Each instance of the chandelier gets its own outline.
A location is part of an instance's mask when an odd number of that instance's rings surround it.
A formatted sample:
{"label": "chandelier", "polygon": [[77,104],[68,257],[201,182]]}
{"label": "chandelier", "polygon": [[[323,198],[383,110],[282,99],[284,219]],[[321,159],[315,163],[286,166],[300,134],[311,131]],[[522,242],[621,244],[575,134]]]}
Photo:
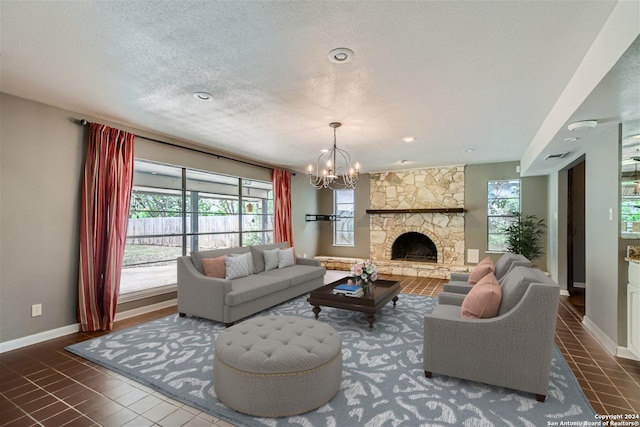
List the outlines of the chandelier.
{"label": "chandelier", "polygon": [[316,188],[344,189],[348,188],[355,189],[358,181],[360,167],[359,163],[352,164],[350,155],[344,150],[338,148],[336,144],[336,129],[342,125],[338,122],[333,122],[328,125],[333,129],[334,136],[333,139],[333,147],[320,155],[317,160],[316,165],[317,176],[313,174],[314,169],[311,163],[308,167],[308,175],[310,183]]}

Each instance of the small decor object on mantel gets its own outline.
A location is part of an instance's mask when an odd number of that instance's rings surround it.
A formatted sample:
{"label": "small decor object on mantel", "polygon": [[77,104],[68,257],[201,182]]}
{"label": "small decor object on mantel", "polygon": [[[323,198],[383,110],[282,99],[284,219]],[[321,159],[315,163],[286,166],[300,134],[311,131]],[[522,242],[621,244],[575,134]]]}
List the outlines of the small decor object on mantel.
{"label": "small decor object on mantel", "polygon": [[375,264],[374,264],[369,260],[354,264],[351,268],[351,274],[352,280],[354,280],[356,285],[361,287],[365,295],[369,293],[372,289],[374,285],[373,283],[378,279],[378,270]]}

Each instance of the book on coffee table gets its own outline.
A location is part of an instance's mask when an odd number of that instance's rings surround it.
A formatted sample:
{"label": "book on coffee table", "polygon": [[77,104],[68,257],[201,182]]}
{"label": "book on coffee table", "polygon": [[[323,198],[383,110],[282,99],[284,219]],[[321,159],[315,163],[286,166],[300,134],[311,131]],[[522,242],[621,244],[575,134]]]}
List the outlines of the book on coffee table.
{"label": "book on coffee table", "polygon": [[333,293],[337,295],[342,295],[354,297],[359,297],[365,294],[364,293],[361,287],[356,285],[346,284],[341,284],[333,288]]}

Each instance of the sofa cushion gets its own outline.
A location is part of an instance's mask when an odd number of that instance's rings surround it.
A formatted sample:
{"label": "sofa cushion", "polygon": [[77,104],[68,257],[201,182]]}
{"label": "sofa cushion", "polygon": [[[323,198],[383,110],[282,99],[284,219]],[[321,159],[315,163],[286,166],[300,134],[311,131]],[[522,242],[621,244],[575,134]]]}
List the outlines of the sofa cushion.
{"label": "sofa cushion", "polygon": [[289,288],[289,280],[277,277],[260,274],[257,275],[253,274],[245,277],[234,279],[232,282],[232,290],[225,295],[225,305],[230,306],[236,306],[240,304]]}
{"label": "sofa cushion", "polygon": [[228,256],[235,257],[244,257],[244,258],[247,263],[247,268],[248,274],[253,274],[254,267],[251,252],[247,252],[249,253],[237,254],[231,254]]}
{"label": "sofa cushion", "polygon": [[278,253],[281,249],[277,248],[276,249],[266,250],[263,251],[264,261],[264,271],[272,270],[278,268]]}
{"label": "sofa cushion", "polygon": [[259,245],[251,246],[250,251],[252,252],[252,256],[254,265],[254,273],[258,273],[265,270],[264,258],[263,253],[264,250],[271,250],[276,248],[285,249],[289,247],[288,242],[280,242],[282,243]]}
{"label": "sofa cushion", "polygon": [[487,257],[480,262],[476,265],[470,273],[468,277],[468,284],[474,285],[488,274],[491,273],[495,273],[495,267],[491,258]]}
{"label": "sofa cushion", "polygon": [[205,274],[204,269],[202,263],[202,258],[214,258],[231,254],[239,254],[251,252],[249,247],[235,247],[233,248],[225,248],[202,251],[192,251],[190,254],[192,262],[196,268],[200,273]]}
{"label": "sofa cushion", "polygon": [[247,276],[250,274],[249,271],[246,257],[242,256],[234,257],[229,256],[225,257],[225,261],[226,273],[225,278],[230,280]]}
{"label": "sofa cushion", "polygon": [[313,266],[297,264],[289,267],[274,269],[269,271],[265,271],[259,274],[259,276],[271,276],[276,277],[290,281],[290,286],[295,286],[313,279],[323,277],[326,271],[324,267]]}
{"label": "sofa cushion", "polygon": [[461,319],[461,309],[459,305],[438,304],[434,309],[429,316],[444,319]]}
{"label": "sofa cushion", "polygon": [[278,267],[279,269],[295,265],[295,258],[293,248],[289,248],[287,249],[282,249],[277,252],[278,258]]}
{"label": "sofa cushion", "polygon": [[501,289],[493,273],[489,273],[475,284],[465,297],[461,307],[461,317],[469,319],[478,319],[495,317],[498,313],[502,295]]}
{"label": "sofa cushion", "polygon": [[202,258],[201,260],[204,269],[205,275],[209,277],[222,278],[226,278],[226,271],[225,256],[213,258]]}

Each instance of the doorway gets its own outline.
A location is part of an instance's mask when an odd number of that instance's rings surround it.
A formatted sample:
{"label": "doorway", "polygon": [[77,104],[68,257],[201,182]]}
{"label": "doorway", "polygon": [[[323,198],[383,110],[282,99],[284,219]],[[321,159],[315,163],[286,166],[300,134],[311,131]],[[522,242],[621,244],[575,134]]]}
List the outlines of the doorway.
{"label": "doorway", "polygon": [[567,288],[569,295],[569,301],[583,317],[585,314],[585,303],[587,290],[586,279],[585,254],[585,161],[583,160],[568,170],[568,193],[567,210],[568,214],[567,223]]}

